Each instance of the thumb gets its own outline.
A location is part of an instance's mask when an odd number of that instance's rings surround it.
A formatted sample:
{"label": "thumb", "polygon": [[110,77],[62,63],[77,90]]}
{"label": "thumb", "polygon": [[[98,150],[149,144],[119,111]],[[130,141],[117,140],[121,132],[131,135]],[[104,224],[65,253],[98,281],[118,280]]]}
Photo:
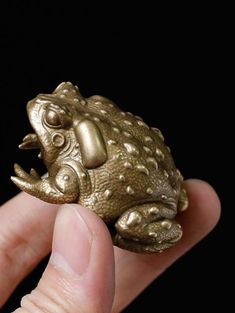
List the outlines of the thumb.
{"label": "thumb", "polygon": [[61,313],[68,312],[73,313],[110,312],[112,305],[114,294],[114,267],[113,248],[110,236],[103,222],[92,212],[85,208],[75,204],[61,206],[55,223],[52,250],[52,254],[47,267],[36,289],[22,299],[21,306],[15,312],[39,313],[43,312],[52,313]]}

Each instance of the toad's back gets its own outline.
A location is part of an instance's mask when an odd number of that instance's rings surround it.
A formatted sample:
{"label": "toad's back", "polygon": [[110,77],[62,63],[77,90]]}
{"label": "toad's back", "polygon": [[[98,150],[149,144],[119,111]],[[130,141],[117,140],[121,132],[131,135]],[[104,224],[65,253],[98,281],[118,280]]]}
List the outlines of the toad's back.
{"label": "toad's back", "polygon": [[92,184],[91,193],[87,194],[81,196],[79,201],[83,204],[89,207],[97,213],[105,220],[109,221],[115,219],[124,211],[129,207],[141,203],[157,201],[166,203],[176,211],[182,179],[180,172],[176,169],[168,147],[163,142],[164,138],[158,129],[149,127],[140,117],[134,116],[130,113],[121,111],[115,104],[106,98],[99,96],[94,96],[87,99],[78,109],[79,113],[87,119],[94,122],[100,130],[106,146],[108,157],[106,162],[101,166],[97,168],[89,170],[89,176]]}

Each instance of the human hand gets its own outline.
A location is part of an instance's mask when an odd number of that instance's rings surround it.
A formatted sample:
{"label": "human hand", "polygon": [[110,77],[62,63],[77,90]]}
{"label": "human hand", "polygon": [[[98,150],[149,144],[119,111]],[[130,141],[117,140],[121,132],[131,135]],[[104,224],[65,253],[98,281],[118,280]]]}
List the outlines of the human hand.
{"label": "human hand", "polygon": [[161,254],[143,255],[137,254],[113,247],[111,239],[105,224],[92,212],[78,205],[62,205],[57,213],[58,206],[43,202],[24,193],[21,193],[0,208],[0,308],[19,283],[50,251],[52,246],[52,255],[43,275],[36,289],[22,299],[21,306],[15,312],[34,312],[72,313],[87,312],[119,312],[126,306],[148,285],[171,264],[205,236],[217,223],[220,213],[220,202],[214,190],[207,183],[197,180],[187,180],[186,187],[188,192],[190,206],[188,210],[178,217],[184,230],[183,238],[178,244]]}

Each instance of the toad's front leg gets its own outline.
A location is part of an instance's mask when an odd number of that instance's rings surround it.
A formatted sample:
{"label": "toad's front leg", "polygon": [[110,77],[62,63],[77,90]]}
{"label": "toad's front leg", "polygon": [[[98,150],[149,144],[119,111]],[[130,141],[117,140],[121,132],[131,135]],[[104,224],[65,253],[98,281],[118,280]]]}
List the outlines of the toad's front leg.
{"label": "toad's front leg", "polygon": [[47,202],[54,203],[60,203],[77,202],[79,194],[79,181],[78,177],[75,172],[72,168],[68,166],[64,166],[60,168],[55,176],[49,176],[42,179],[33,168],[29,174],[22,169],[18,164],[15,164],[15,168],[16,177],[11,177],[12,181],[22,190],[38,198]]}
{"label": "toad's front leg", "polygon": [[131,251],[143,253],[161,252],[175,244],[182,236],[182,230],[180,225],[174,219],[176,212],[160,203],[149,203],[133,207],[125,212],[118,220],[115,225],[117,233],[114,239],[114,244],[120,247]]}

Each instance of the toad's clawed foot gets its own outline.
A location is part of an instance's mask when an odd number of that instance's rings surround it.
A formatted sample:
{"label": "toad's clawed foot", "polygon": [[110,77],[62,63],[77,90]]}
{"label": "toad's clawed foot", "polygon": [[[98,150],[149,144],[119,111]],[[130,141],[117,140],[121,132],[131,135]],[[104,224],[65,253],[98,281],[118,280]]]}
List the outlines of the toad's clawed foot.
{"label": "toad's clawed foot", "polygon": [[[77,193],[72,190],[68,188],[62,188],[58,188],[55,183],[53,183],[50,177],[41,178],[39,174],[37,173],[35,169],[31,169],[30,173],[25,172],[18,164],[15,164],[14,168],[16,176],[11,177],[11,180],[22,190],[28,193],[41,199],[52,203],[56,203],[75,202],[77,199]],[[76,184],[73,184],[73,188],[77,191],[78,187]]]}
{"label": "toad's clawed foot", "polygon": [[117,234],[115,238],[115,243],[119,246],[132,251],[146,253],[161,252],[175,244],[182,236],[182,230],[180,225],[173,219],[175,214],[172,210],[172,215],[171,217],[168,210],[167,214],[169,217],[164,216],[166,211],[164,209],[161,205],[146,204],[141,206],[130,209],[122,215],[115,225],[116,226]]}

